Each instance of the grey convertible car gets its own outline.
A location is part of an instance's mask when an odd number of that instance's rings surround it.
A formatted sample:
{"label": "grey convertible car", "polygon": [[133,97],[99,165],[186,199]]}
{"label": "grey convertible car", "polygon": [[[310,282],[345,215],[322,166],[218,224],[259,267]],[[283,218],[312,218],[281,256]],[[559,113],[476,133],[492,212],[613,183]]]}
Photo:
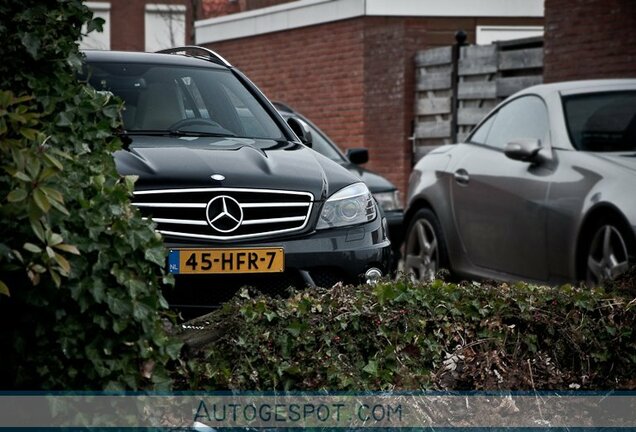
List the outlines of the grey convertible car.
{"label": "grey convertible car", "polygon": [[459,277],[532,280],[553,283],[582,280],[592,284],[616,277],[634,263],[636,256],[636,79],[568,82],[540,85],[521,91],[500,104],[475,128],[464,143],[444,146],[432,151],[418,162],[410,178],[406,219],[405,270],[421,280],[428,280],[442,267]]}

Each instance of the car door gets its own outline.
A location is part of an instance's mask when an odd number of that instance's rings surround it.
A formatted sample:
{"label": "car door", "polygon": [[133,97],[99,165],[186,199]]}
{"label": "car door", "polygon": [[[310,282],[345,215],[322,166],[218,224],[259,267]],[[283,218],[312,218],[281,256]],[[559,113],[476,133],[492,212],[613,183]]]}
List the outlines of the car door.
{"label": "car door", "polygon": [[545,148],[541,151],[549,155],[549,127],[547,110],[543,100],[536,96],[530,95],[512,100],[490,116],[470,137],[459,154],[464,155],[450,168],[453,175],[451,193],[454,222],[467,257],[473,265],[489,271],[494,271],[531,279],[545,280],[548,276],[546,253],[546,201],[552,172],[548,163],[539,164],[509,159],[503,151],[508,142],[520,139],[539,139]]}

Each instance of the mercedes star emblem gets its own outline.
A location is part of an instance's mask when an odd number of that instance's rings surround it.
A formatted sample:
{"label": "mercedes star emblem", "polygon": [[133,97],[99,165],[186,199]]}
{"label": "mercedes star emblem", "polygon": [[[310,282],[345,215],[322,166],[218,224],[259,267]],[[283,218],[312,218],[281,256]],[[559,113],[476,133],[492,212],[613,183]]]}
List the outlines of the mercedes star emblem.
{"label": "mercedes star emblem", "polygon": [[225,233],[232,232],[239,228],[243,220],[243,211],[238,201],[231,197],[224,195],[220,195],[209,201],[206,210],[206,214],[207,220],[211,227],[220,232]]}
{"label": "mercedes star emblem", "polygon": [[225,180],[225,176],[224,176],[221,174],[214,174],[210,176],[212,180],[221,181]]}

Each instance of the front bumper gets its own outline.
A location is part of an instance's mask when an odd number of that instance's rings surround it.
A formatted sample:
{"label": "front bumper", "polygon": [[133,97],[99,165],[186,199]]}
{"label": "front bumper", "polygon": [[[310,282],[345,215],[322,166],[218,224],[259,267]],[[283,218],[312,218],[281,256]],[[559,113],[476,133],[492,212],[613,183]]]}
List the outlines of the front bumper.
{"label": "front bumper", "polygon": [[282,294],[290,287],[301,288],[311,285],[330,287],[339,282],[356,284],[364,281],[363,274],[372,267],[379,268],[384,275],[389,271],[391,256],[390,242],[381,219],[377,217],[374,221],[359,226],[316,231],[297,237],[276,241],[269,240],[235,243],[212,243],[206,244],[176,241],[170,238],[164,239],[167,249],[190,248],[247,248],[282,247],[285,252],[285,270],[283,274],[264,273],[260,274],[200,275],[175,275],[176,287],[165,294],[172,306],[179,307],[207,307],[219,304],[229,299],[243,286],[252,286],[264,292],[277,295]]}

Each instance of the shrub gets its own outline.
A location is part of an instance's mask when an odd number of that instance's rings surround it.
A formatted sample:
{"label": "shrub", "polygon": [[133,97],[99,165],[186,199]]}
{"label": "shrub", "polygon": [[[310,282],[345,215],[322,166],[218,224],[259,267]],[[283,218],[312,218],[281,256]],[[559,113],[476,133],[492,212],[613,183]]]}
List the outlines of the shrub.
{"label": "shrub", "polygon": [[552,288],[519,283],[514,285],[466,283],[458,285],[436,281],[428,285],[417,285],[404,280],[397,282],[383,282],[374,287],[339,286],[330,290],[314,289],[295,293],[288,299],[275,299],[245,291],[218,311],[189,323],[195,328],[200,325],[204,330],[190,329],[179,335],[190,348],[190,359],[183,369],[189,387],[197,389],[387,390],[440,389],[464,390],[507,389],[634,388],[633,373],[636,366],[636,341],[634,337],[636,301],[595,290],[566,286]]}
{"label": "shrub", "polygon": [[101,27],[80,0],[48,1],[5,0],[0,5],[0,15],[13,18],[0,23],[0,36],[3,41],[0,66],[0,279],[0,348],[0,386],[4,388],[67,389],[137,388],[156,385],[166,387],[171,384],[163,368],[166,362],[177,357],[180,345],[165,334],[158,314],[168,307],[160,289],[168,279],[163,272],[165,254],[161,239],[129,203],[135,178],[119,178],[111,153],[121,149],[121,142],[112,134],[120,125],[120,102],[77,81],[76,76],[82,65],[77,43],[83,23],[89,30]]}

